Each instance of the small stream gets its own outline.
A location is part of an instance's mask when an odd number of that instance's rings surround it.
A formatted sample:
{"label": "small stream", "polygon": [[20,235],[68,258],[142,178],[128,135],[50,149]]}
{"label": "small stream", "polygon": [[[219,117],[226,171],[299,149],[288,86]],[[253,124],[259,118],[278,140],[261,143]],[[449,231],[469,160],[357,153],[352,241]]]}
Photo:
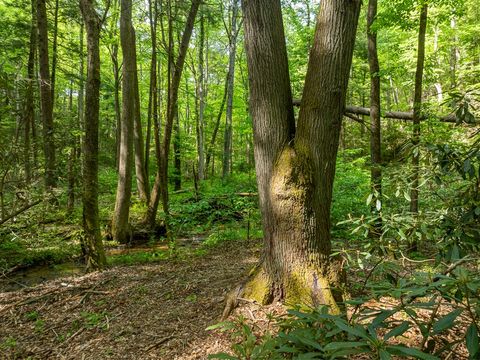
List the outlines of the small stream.
{"label": "small stream", "polygon": [[[20,290],[24,288],[32,287],[45,282],[65,277],[78,277],[85,274],[85,265],[77,261],[69,261],[61,264],[43,265],[38,265],[22,269],[3,277],[0,275],[0,292],[8,292]],[[152,246],[140,245],[131,247],[122,245],[105,249],[107,257],[112,256],[125,255],[143,252],[155,252],[168,250],[168,245],[164,243],[160,243]],[[206,237],[193,236],[195,237],[176,239],[177,246],[182,247],[188,247],[195,248],[201,245]]]}

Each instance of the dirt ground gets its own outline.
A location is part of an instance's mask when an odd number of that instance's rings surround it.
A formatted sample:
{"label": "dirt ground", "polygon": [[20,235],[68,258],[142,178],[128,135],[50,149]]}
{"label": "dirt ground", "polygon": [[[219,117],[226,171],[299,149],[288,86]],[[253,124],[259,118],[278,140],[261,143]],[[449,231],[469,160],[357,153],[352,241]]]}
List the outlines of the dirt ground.
{"label": "dirt ground", "polygon": [[[202,256],[191,255],[146,265],[118,266],[104,271],[84,275],[76,273],[67,277],[46,280],[41,284],[13,290],[12,285],[13,278],[0,280],[0,359],[180,359],[184,360],[207,359],[209,354],[230,351],[232,339],[228,334],[205,330],[208,326],[218,323],[224,307],[224,296],[246,276],[251,268],[258,260],[260,241],[237,241],[224,243]],[[270,314],[277,315],[285,314],[285,308],[279,304],[263,306],[241,299],[240,304],[231,317],[242,315],[258,335],[275,328]],[[440,345],[450,343],[463,334],[471,319],[463,314],[460,322],[440,339]],[[399,304],[396,300],[386,298],[366,303],[370,309],[390,309]],[[464,344],[460,344],[444,358],[451,360],[468,359]],[[418,347],[421,337],[419,331],[411,329],[407,334],[409,346]],[[438,315],[443,316],[452,310],[446,302],[438,310]],[[429,312],[418,310],[419,316],[428,318]],[[368,359],[368,355],[360,355],[354,359]]]}
{"label": "dirt ground", "polygon": [[0,359],[206,359],[208,354],[229,350],[229,337],[206,331],[206,327],[218,322],[224,306],[224,296],[248,271],[258,258],[258,242],[229,242],[202,256],[192,256],[187,259],[163,261],[155,264],[116,267],[100,272],[46,281],[39,285],[14,291],[6,291],[0,287]]}

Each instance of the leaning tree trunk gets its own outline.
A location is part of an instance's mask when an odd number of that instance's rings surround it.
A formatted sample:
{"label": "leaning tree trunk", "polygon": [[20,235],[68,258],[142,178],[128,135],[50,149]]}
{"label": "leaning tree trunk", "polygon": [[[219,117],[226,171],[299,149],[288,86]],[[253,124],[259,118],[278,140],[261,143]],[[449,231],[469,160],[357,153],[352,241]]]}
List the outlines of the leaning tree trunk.
{"label": "leaning tree trunk", "polygon": [[106,260],[100,233],[98,202],[98,152],[99,148],[98,144],[100,83],[100,38],[101,22],[96,12],[95,7],[94,0],[81,0],[80,4],[87,35],[87,49],[88,57],[86,91],[85,106],[85,132],[83,148],[84,152],[83,181],[83,223],[85,234],[84,244],[85,246],[87,269],[93,270],[100,269],[106,265]]}
{"label": "leaning tree trunk", "polygon": [[127,243],[130,238],[129,215],[131,192],[133,149],[133,125],[135,114],[135,93],[134,88],[136,67],[135,62],[134,33],[132,25],[132,0],[121,0],[120,31],[121,44],[123,56],[122,103],[121,130],[119,162],[118,181],[115,208],[112,223],[112,235],[113,239],[121,243]]}
{"label": "leaning tree trunk", "polygon": [[232,0],[232,14],[229,44],[229,67],[228,74],[227,97],[226,120],[224,135],[224,141],[223,164],[222,177],[224,178],[231,174],[232,166],[232,147],[233,131],[232,127],[233,107],[234,86],[235,76],[236,45],[238,32],[237,31],[238,3],[239,0]]}
{"label": "leaning tree trunk", "polygon": [[55,164],[54,124],[53,123],[53,106],[50,73],[48,47],[48,30],[46,6],[46,0],[37,0],[37,17],[38,39],[38,49],[40,81],[41,115],[43,126],[43,136],[45,163],[45,185],[48,191],[55,187],[57,182]]}
{"label": "leaning tree trunk", "polygon": [[279,299],[291,304],[327,304],[336,312],[336,293],[332,286],[338,282],[340,272],[330,258],[330,211],[337,150],[360,5],[360,0],[328,0],[322,1],[307,73],[297,130],[295,124],[281,11],[280,0],[245,0],[243,4],[246,48],[250,83],[250,108],[254,124],[254,138],[257,178],[264,233],[264,249],[261,264],[243,287],[244,296],[266,303]]}
{"label": "leaning tree trunk", "polygon": [[370,140],[371,162],[371,190],[373,194],[372,211],[376,218],[371,234],[375,237],[380,237],[382,230],[382,220],[380,215],[382,196],[382,173],[381,164],[382,160],[381,153],[381,130],[380,107],[380,72],[377,48],[377,32],[372,27],[377,15],[377,0],[369,0],[368,6],[367,25],[368,49],[368,54],[370,73],[370,111],[371,133]]}

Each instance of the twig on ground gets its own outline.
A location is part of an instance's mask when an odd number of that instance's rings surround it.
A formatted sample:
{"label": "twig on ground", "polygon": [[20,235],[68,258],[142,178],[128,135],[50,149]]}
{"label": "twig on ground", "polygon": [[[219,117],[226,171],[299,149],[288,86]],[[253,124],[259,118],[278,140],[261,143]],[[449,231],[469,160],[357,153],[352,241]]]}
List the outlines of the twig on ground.
{"label": "twig on ground", "polygon": [[148,352],[157,347],[167,342],[175,337],[175,335],[172,335],[165,337],[151,345],[144,351],[147,352]]}

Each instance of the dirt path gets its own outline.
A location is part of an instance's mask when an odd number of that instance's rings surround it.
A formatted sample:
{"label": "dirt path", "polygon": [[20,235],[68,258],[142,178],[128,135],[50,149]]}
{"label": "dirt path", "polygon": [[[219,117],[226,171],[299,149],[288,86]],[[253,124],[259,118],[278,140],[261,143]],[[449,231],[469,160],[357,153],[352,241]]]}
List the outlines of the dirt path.
{"label": "dirt path", "polygon": [[217,322],[223,308],[223,299],[226,292],[241,279],[257,260],[258,252],[258,243],[239,242],[226,243],[203,256],[191,256],[187,259],[165,261],[147,265],[116,267],[103,272],[49,281],[35,287],[12,292],[5,292],[0,288],[0,359],[206,359],[209,353],[227,350],[229,345],[227,338],[205,332],[206,327]]}

